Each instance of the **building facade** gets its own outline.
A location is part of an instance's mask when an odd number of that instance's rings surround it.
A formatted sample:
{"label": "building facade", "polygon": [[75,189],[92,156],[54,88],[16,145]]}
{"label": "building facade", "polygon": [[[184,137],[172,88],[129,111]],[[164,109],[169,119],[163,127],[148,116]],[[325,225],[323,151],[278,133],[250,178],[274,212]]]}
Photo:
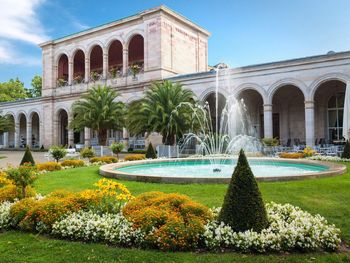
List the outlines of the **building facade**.
{"label": "building facade", "polygon": [[[193,90],[199,100],[212,103],[218,79],[219,83],[220,105],[224,104],[226,98],[233,96],[243,99],[257,136],[262,137],[278,137],[283,144],[305,143],[311,146],[322,141],[338,141],[342,139],[342,126],[345,91],[350,79],[350,52],[330,53],[323,55],[223,70],[210,70],[208,66],[208,44],[209,32],[164,6],[160,6],[123,19],[65,37],[41,44],[43,67],[43,88],[42,97],[38,98],[0,104],[1,113],[12,115],[16,130],[0,135],[0,146],[7,148],[17,148],[26,144],[32,147],[81,144],[90,145],[96,143],[96,134],[87,128],[82,132],[76,133],[68,128],[71,118],[71,106],[84,93],[94,85],[107,85],[116,89],[121,95],[120,100],[129,103],[142,97],[145,89],[154,81],[166,79],[182,83],[185,87]],[[125,128],[123,131],[109,131],[109,140],[128,140],[129,134]]]}

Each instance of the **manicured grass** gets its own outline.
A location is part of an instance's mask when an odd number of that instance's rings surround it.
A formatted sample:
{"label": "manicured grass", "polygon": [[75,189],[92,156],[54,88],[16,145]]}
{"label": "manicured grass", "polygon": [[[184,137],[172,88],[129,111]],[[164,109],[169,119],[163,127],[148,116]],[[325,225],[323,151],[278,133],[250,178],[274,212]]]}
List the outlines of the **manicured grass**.
{"label": "manicured grass", "polygon": [[[85,262],[89,261],[94,262],[230,262],[234,261],[251,262],[303,262],[307,261],[328,262],[350,262],[350,253],[330,254],[325,253],[286,255],[271,255],[267,256],[255,255],[244,255],[232,253],[220,254],[208,253],[204,254],[186,253],[166,253],[155,251],[146,251],[131,249],[112,248],[99,244],[86,244],[50,239],[40,236],[13,231],[0,234],[0,262]],[[342,239],[350,244],[350,208],[348,204],[350,199],[350,175],[346,175],[320,179],[285,182],[269,182],[259,183],[265,201],[273,201],[281,203],[290,203],[298,206],[312,213],[319,213],[342,230]],[[227,185],[219,184],[196,184],[186,185],[143,183],[122,181],[134,195],[147,191],[176,192],[186,194],[198,201],[209,206],[221,206]],[[35,185],[38,192],[45,194],[58,189],[65,189],[71,191],[78,191],[93,187],[94,183],[100,179],[97,166],[96,167],[79,168],[50,173],[40,176]]]}

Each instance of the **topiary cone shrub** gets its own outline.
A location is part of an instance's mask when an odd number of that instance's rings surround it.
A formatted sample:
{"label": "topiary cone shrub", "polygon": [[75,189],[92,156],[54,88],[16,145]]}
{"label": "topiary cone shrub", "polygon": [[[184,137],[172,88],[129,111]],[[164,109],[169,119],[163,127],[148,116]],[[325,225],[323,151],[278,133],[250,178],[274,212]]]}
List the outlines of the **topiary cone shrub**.
{"label": "topiary cone shrub", "polygon": [[252,230],[259,232],[268,226],[267,214],[265,206],[255,178],[251,170],[243,150],[241,150],[239,156],[236,167],[234,171],[226,194],[222,208],[219,215],[219,220],[232,227],[233,230],[237,232],[242,232],[248,230]]}
{"label": "topiary cone shrub", "polygon": [[21,161],[20,165],[24,165],[26,163],[30,163],[33,167],[35,164],[35,162],[32,155],[30,150],[28,146],[27,146],[23,157]]}
{"label": "topiary cone shrub", "polygon": [[347,140],[343,151],[341,157],[341,158],[350,159],[350,144],[349,140]]}
{"label": "topiary cone shrub", "polygon": [[146,155],[145,155],[147,159],[156,159],[157,157],[157,155],[155,151],[151,142],[150,142],[146,152]]}

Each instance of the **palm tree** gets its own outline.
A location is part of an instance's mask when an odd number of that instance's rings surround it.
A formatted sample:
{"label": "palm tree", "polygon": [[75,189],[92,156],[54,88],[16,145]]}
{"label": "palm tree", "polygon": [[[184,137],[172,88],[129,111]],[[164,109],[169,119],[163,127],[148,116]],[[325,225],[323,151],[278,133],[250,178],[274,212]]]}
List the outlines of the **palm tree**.
{"label": "palm tree", "polygon": [[131,133],[138,134],[145,132],[159,132],[163,137],[163,143],[166,145],[174,145],[176,137],[181,136],[191,128],[192,117],[192,113],[189,107],[181,107],[184,105],[194,104],[194,95],[192,91],[184,88],[178,83],[174,84],[169,81],[164,81],[162,82],[153,83],[150,88],[146,93],[144,98],[138,101],[134,102],[130,105],[127,117],[127,128]]}
{"label": "palm tree", "polygon": [[85,127],[90,128],[98,132],[99,144],[105,146],[107,141],[107,129],[121,129],[124,124],[125,107],[124,103],[115,101],[119,95],[117,92],[106,86],[97,86],[90,89],[88,93],[82,96],[81,100],[74,103],[72,107],[73,119],[70,125],[72,129],[81,130]]}
{"label": "palm tree", "polygon": [[12,115],[2,115],[1,113],[3,112],[0,112],[0,128],[0,132],[4,132],[13,131],[14,129],[14,122],[11,116]]}

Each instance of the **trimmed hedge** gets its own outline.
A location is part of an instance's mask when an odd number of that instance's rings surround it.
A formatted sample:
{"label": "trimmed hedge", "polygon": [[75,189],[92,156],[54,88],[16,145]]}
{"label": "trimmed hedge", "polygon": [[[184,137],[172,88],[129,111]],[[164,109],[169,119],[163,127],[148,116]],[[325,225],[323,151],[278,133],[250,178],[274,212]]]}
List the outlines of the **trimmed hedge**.
{"label": "trimmed hedge", "polygon": [[148,159],[156,159],[157,157],[157,155],[155,151],[151,142],[150,142],[146,152],[145,157]]}
{"label": "trimmed hedge", "polygon": [[27,145],[25,152],[21,161],[20,165],[25,165],[23,164],[29,163],[34,166],[35,164],[35,162],[32,155],[30,150],[28,146]]}
{"label": "trimmed hedge", "polygon": [[126,155],[124,158],[125,161],[129,161],[144,160],[146,158],[144,154],[129,154],[131,155]]}
{"label": "trimmed hedge", "polygon": [[350,144],[349,140],[347,140],[342,154],[341,157],[343,159],[350,159]]}

